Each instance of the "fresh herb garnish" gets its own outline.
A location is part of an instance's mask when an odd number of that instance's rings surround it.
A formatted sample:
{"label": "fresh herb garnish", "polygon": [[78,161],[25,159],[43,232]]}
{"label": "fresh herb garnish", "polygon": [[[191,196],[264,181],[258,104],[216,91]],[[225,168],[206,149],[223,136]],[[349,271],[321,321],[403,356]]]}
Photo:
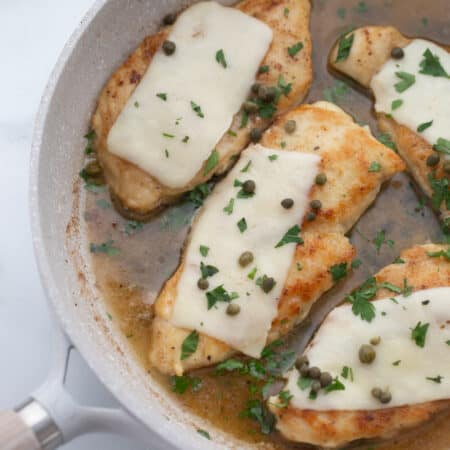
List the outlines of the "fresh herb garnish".
{"label": "fresh herb garnish", "polygon": [[202,429],[197,429],[197,433],[201,435],[203,437],[209,440],[211,440],[211,438],[210,434],[206,431]]}
{"label": "fresh herb garnish", "polygon": [[225,57],[225,55],[223,49],[221,49],[217,51],[215,57],[217,62],[222,65],[223,68],[227,68],[227,63]]}
{"label": "fresh herb garnish", "polygon": [[242,113],[241,119],[241,123],[239,128],[242,129],[246,127],[248,123],[249,116],[247,112],[243,110]]}
{"label": "fresh herb garnish", "polygon": [[408,285],[408,281],[407,278],[404,278],[403,280],[403,284],[402,295],[405,297],[407,297],[411,295],[413,291],[413,286]]}
{"label": "fresh herb garnish", "polygon": [[219,161],[219,155],[218,150],[214,149],[207,160],[204,168],[203,175],[205,176],[211,172],[217,165]]}
{"label": "fresh herb garnish", "polygon": [[429,323],[427,323],[423,324],[419,321],[413,330],[412,328],[411,331],[411,339],[415,340],[416,345],[422,348],[425,346],[426,336],[429,325]]}
{"label": "fresh herb garnish", "polygon": [[142,222],[134,221],[128,221],[125,226],[124,228],[124,232],[129,236],[143,229],[144,225]]}
{"label": "fresh herb garnish", "polygon": [[405,261],[399,257],[397,257],[393,262],[393,264],[405,264]]}
{"label": "fresh herb garnish", "polygon": [[376,280],[374,277],[367,279],[357,290],[350,294],[346,297],[346,301],[352,304],[352,311],[356,316],[360,316],[362,320],[369,322],[375,317],[375,307],[371,301],[375,296],[378,288]]}
{"label": "fresh herb garnish", "polygon": [[243,217],[237,222],[237,226],[241,233],[244,233],[247,229],[247,223],[245,218]]}
{"label": "fresh herb garnish", "polygon": [[223,208],[223,211],[227,213],[229,215],[231,215],[233,211],[234,207],[234,200],[232,197],[229,201],[229,202],[226,207]]}
{"label": "fresh herb garnish", "polygon": [[163,132],[162,135],[167,138],[173,138],[176,137],[172,134],[168,134],[170,133]]}
{"label": "fresh herb garnish", "polygon": [[385,234],[385,230],[380,230],[377,234],[373,242],[376,248],[377,252],[378,253],[379,253],[381,248],[384,244],[391,248],[394,246],[394,241],[390,240],[386,240]]}
{"label": "fresh herb garnish", "polygon": [[183,340],[181,348],[181,355],[179,359],[184,360],[188,358],[194,353],[196,352],[198,345],[199,340],[199,336],[198,331],[194,330]]}
{"label": "fresh herb garnish", "polygon": [[183,143],[187,143],[189,140],[189,136],[186,135],[182,140]]}
{"label": "fresh herb garnish", "polygon": [[422,132],[429,128],[433,124],[433,120],[431,120],[431,121],[420,124],[417,128],[417,132]]}
{"label": "fresh herb garnish", "polygon": [[388,147],[397,152],[398,150],[395,144],[392,140],[389,134],[380,134],[377,138],[379,142],[380,142],[387,147]]}
{"label": "fresh herb garnish", "polygon": [[284,408],[288,406],[289,402],[293,396],[290,392],[289,390],[283,390],[278,393],[279,402],[275,405],[280,408]]}
{"label": "fresh herb garnish", "polygon": [[240,417],[246,417],[251,419],[257,421],[260,426],[262,434],[269,434],[273,431],[275,423],[275,419],[274,415],[270,412],[264,402],[254,399],[248,401],[245,410],[241,411]]}
{"label": "fresh herb garnish", "polygon": [[190,386],[195,393],[201,388],[202,383],[200,378],[196,377],[191,377],[187,375],[181,376],[174,375],[170,377],[170,381],[173,392],[180,394],[184,394]]}
{"label": "fresh herb garnish", "polygon": [[190,102],[192,110],[196,113],[198,117],[203,118],[204,118],[204,114],[201,109],[201,107],[193,101]]}
{"label": "fresh herb garnish", "polygon": [[403,100],[401,99],[397,99],[393,101],[392,100],[391,109],[394,110],[395,110],[402,106],[403,102]]}
{"label": "fresh herb garnish", "polygon": [[292,83],[287,83],[285,80],[283,75],[281,74],[278,79],[278,86],[284,96],[288,96],[288,95],[291,91],[292,87]]}
{"label": "fresh herb garnish", "polygon": [[140,105],[138,101],[135,101],[134,106],[135,108],[139,108]]}
{"label": "fresh herb garnish", "polygon": [[292,57],[293,57],[302,50],[304,46],[302,42],[301,43],[300,41],[289,47],[288,48],[288,54]]}
{"label": "fresh herb garnish", "polygon": [[168,149],[165,149],[165,152],[164,150],[166,158],[169,158],[170,155]]}
{"label": "fresh herb garnish", "polygon": [[415,75],[405,72],[396,72],[395,75],[402,81],[397,82],[394,86],[397,92],[401,93],[405,91],[411,86],[415,83],[416,80]]}
{"label": "fresh herb garnish", "polygon": [[248,273],[247,277],[252,280],[254,280],[255,276],[257,272],[257,267],[255,267]]}
{"label": "fresh herb garnish", "polygon": [[380,163],[376,161],[372,161],[369,166],[368,171],[370,173],[376,172],[380,172],[382,167]]}
{"label": "fresh herb garnish", "polygon": [[449,140],[442,138],[438,138],[437,142],[433,146],[433,150],[445,154],[450,155],[450,140]]}
{"label": "fresh herb garnish", "polygon": [[387,281],[380,283],[378,286],[379,289],[386,289],[390,291],[395,293],[400,294],[402,293],[402,289],[396,286],[389,282],[385,282]]}
{"label": "fresh herb garnish", "polygon": [[289,8],[285,7],[283,13],[283,15],[287,18],[289,16],[289,12],[290,12]]}
{"label": "fresh herb garnish", "polygon": [[344,262],[342,263],[336,264],[332,266],[329,270],[332,276],[333,281],[336,282],[347,276],[347,264],[348,263]]}
{"label": "fresh herb garnish", "polygon": [[246,173],[249,169],[251,165],[252,161],[253,160],[249,160],[248,162],[243,169],[242,168],[240,172],[242,173]]}
{"label": "fresh herb garnish", "polygon": [[275,247],[276,248],[278,248],[286,244],[290,243],[303,244],[303,239],[299,236],[300,230],[299,225],[295,225],[289,229]]}
{"label": "fresh herb garnish", "polygon": [[87,141],[87,143],[84,151],[86,155],[90,155],[94,153],[95,151],[93,146],[93,142],[94,142],[96,138],[96,134],[95,130],[90,130],[84,137]]}
{"label": "fresh herb garnish", "polygon": [[234,359],[231,358],[219,364],[215,367],[216,372],[225,372],[225,371],[229,372],[237,370],[241,371],[245,369],[246,368],[245,364],[241,361]]}
{"label": "fresh herb garnish", "polygon": [[157,93],[156,96],[164,101],[167,101],[167,93]]}
{"label": "fresh herb garnish", "polygon": [[440,384],[442,380],[444,377],[439,375],[435,377],[426,377],[426,379],[434,382]]}
{"label": "fresh herb garnish", "polygon": [[420,63],[421,71],[420,69],[419,73],[429,75],[436,77],[441,77],[450,78],[448,74],[440,63],[440,59],[437,55],[433,55],[429,48],[423,54],[424,59]]}
{"label": "fresh herb garnish", "polygon": [[398,366],[401,362],[401,360],[398,360],[392,363],[393,366]]}
{"label": "fresh herb garnish", "polygon": [[198,185],[191,191],[187,194],[187,199],[198,208],[198,207],[203,206],[202,205],[204,201],[212,191],[212,183],[205,183]]}
{"label": "fresh herb garnish", "polygon": [[336,61],[334,62],[338,62],[343,61],[347,59],[350,53],[353,44],[354,38],[354,33],[351,34],[347,36],[343,35],[339,41],[337,54]]}
{"label": "fresh herb garnish", "polygon": [[108,256],[114,256],[119,254],[120,253],[120,249],[116,247],[113,246],[114,242],[113,240],[109,240],[100,244],[90,243],[90,252],[95,254],[98,253],[102,253],[107,255]]}
{"label": "fresh herb garnish", "polygon": [[360,259],[356,259],[352,261],[351,266],[352,269],[356,269],[360,267],[362,265],[362,261]]}
{"label": "fresh herb garnish", "polygon": [[266,73],[269,72],[269,67],[268,65],[264,65],[259,68],[258,72],[262,74],[262,73]]}
{"label": "fresh herb garnish", "polygon": [[269,155],[268,158],[270,161],[274,161],[278,159],[278,155],[274,154],[273,155]]}
{"label": "fresh herb garnish", "polygon": [[336,391],[345,390],[345,387],[343,383],[339,381],[337,377],[336,377],[331,384],[330,384],[324,388],[325,393],[330,393],[328,392]]}
{"label": "fresh herb garnish", "polygon": [[206,293],[208,304],[208,310],[212,308],[216,303],[221,302],[229,303],[230,302],[238,297],[238,293],[232,292],[231,294],[226,291],[222,284],[212,290],[207,292]]}
{"label": "fresh herb garnish", "polygon": [[297,271],[301,271],[302,270],[302,266],[300,262],[297,262],[296,265]]}
{"label": "fresh herb garnish", "polygon": [[209,247],[202,245],[201,244],[199,248],[200,254],[204,257],[206,257],[207,256],[209,251]]}
{"label": "fresh herb garnish", "polygon": [[297,381],[297,385],[301,390],[305,390],[309,388],[311,385],[313,381],[312,379],[308,377],[300,376]]}
{"label": "fresh herb garnish", "polygon": [[361,14],[364,13],[368,12],[368,7],[365,1],[360,1],[356,7],[355,9],[357,13]]}
{"label": "fresh herb garnish", "polygon": [[447,210],[450,210],[450,195],[449,182],[447,178],[436,179],[432,174],[428,174],[428,179],[433,192],[431,199],[431,203],[434,209],[439,209],[442,203],[444,202]]}
{"label": "fresh herb garnish", "polygon": [[341,376],[345,379],[349,379],[352,383],[354,380],[353,370],[351,367],[345,366],[344,366],[342,370]]}
{"label": "fresh herb garnish", "polygon": [[337,104],[347,95],[350,90],[349,86],[345,82],[338,80],[330,87],[323,89],[323,96],[326,101],[331,102]]}
{"label": "fresh herb garnish", "polygon": [[449,246],[446,250],[442,250],[434,252],[427,252],[427,255],[430,257],[442,257],[446,259],[448,261],[450,261],[450,248]]}
{"label": "fresh herb garnish", "polygon": [[217,267],[210,265],[206,265],[202,262],[201,261],[200,268],[202,278],[206,278],[214,276],[215,274],[219,272],[219,271],[217,268]]}

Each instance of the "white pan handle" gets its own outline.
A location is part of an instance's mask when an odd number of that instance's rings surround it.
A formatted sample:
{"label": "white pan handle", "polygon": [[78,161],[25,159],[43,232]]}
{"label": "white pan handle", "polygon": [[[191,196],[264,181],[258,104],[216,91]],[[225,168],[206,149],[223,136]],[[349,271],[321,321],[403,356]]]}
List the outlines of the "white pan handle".
{"label": "white pan handle", "polygon": [[70,352],[74,348],[63,333],[58,330],[54,342],[56,346],[53,358],[53,364],[46,382],[37,390],[27,402],[12,411],[0,412],[0,450],[52,450],[80,435],[95,432],[108,432],[142,439],[149,434],[144,426],[122,409],[85,407],[77,403],[64,387]]}

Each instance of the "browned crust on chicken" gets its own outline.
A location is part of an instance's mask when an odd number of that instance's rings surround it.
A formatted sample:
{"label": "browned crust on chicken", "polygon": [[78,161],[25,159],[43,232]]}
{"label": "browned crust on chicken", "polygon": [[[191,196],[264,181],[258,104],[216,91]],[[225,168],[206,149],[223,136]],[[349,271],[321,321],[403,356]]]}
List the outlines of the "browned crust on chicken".
{"label": "browned crust on chicken", "polygon": [[[354,41],[348,58],[343,61],[336,62],[338,44],[335,45],[330,54],[330,65],[338,71],[350,77],[368,89],[373,77],[390,57],[391,51],[394,47],[404,47],[410,43],[411,39],[404,36],[393,27],[373,26],[368,26],[354,30]],[[432,146],[421,136],[382,113],[377,113],[378,124],[381,131],[389,134],[397,146],[399,153],[405,161],[411,174],[428,197],[432,196],[432,190],[428,177],[432,169],[426,165],[426,160],[433,152]],[[442,164],[437,167],[435,177],[440,180],[444,175]],[[440,210],[442,214],[449,215],[446,207],[442,204]],[[442,46],[448,50],[448,47]]]}
{"label": "browned crust on chicken", "polygon": [[[419,426],[450,407],[450,400],[442,400],[412,405],[374,410],[334,410],[328,411],[302,410],[289,406],[285,410],[269,404],[269,407],[277,417],[277,429],[289,440],[300,442],[304,442],[326,447],[341,447],[355,440],[380,438],[385,439],[394,437],[406,430]],[[405,262],[404,264],[392,264],[379,271],[376,278],[379,283],[383,281],[402,286],[404,278],[408,280],[408,285],[412,285],[414,291],[437,287],[450,286],[450,262],[443,258],[429,257],[427,253],[447,249],[443,246],[430,244],[429,245],[417,246],[402,252],[401,257]],[[375,300],[392,295],[389,291],[380,289],[377,293]]]}
{"label": "browned crust on chicken", "polygon": [[[327,174],[328,180],[324,186],[313,186],[310,195],[310,199],[320,199],[323,206],[314,222],[304,220],[302,225],[304,244],[297,247],[278,307],[278,316],[273,322],[269,337],[269,341],[287,333],[306,316],[314,302],[334,284],[329,271],[332,266],[344,262],[349,263],[354,255],[354,249],[344,235],[374,199],[383,181],[404,168],[402,161],[395,153],[375,140],[367,131],[356,125],[350,117],[334,105],[321,102],[313,105],[303,105],[279,118],[263,137],[262,145],[278,148],[283,139],[286,143],[285,150],[319,154],[322,158],[321,170]],[[181,373],[186,370],[217,363],[230,355],[232,350],[220,343],[220,349],[209,345],[218,341],[201,334],[197,354],[180,362],[180,345],[190,331],[170,326],[169,321],[177,292],[176,288],[183,268],[183,261],[175,274],[166,283],[155,304],[155,313],[158,318],[152,326],[152,342],[150,352],[150,362],[164,373]],[[297,131],[288,136],[283,128],[286,120],[297,120]],[[380,162],[382,169],[378,172],[369,173],[368,168],[373,160]],[[297,262],[301,264],[302,270],[298,271]]]}
{"label": "browned crust on chicken", "polygon": [[[175,189],[169,188],[135,165],[110,153],[107,149],[107,137],[112,126],[150,64],[154,55],[168,35],[170,28],[166,27],[156,34],[146,37],[140,45],[117,70],[106,84],[99,97],[97,108],[92,119],[92,127],[97,134],[96,147],[99,160],[104,169],[106,180],[111,190],[124,209],[133,211],[137,217],[145,217],[176,201],[185,192],[206,181],[216,173],[221,173],[227,170],[233,162],[235,157],[249,142],[249,131],[255,127],[265,129],[272,122],[252,115],[244,128],[240,128],[242,116],[241,111],[235,116],[230,128],[237,136],[225,133],[215,148],[220,154],[219,164],[205,176],[201,167],[194,178],[183,188]],[[278,104],[277,115],[300,102],[306,94],[312,81],[311,42],[309,28],[310,5],[309,0],[245,0],[236,5],[238,9],[257,18],[271,27],[273,34],[273,41],[262,63],[270,67],[269,73],[257,73],[256,82],[276,86],[282,74],[285,81],[292,84],[292,89],[288,96],[282,96]],[[287,49],[299,41],[303,42],[304,48],[294,57],[289,55]],[[284,17],[284,8],[289,8],[289,17]]]}

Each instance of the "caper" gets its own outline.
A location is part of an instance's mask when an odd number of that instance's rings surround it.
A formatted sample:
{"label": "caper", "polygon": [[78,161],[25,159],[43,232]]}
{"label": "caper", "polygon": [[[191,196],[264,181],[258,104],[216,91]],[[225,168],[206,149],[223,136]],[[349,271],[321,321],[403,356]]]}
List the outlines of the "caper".
{"label": "caper", "polygon": [[300,369],[304,364],[309,365],[309,361],[307,356],[305,355],[301,355],[296,359],[295,366],[299,371]]}
{"label": "caper", "polygon": [[277,93],[276,89],[272,87],[268,86],[260,85],[258,91],[258,95],[259,99],[266,103],[270,103],[274,101],[276,97]]}
{"label": "caper", "polygon": [[284,128],[286,132],[286,133],[291,134],[295,132],[297,126],[295,120],[288,120],[285,124]]}
{"label": "caper", "polygon": [[171,55],[175,52],[176,48],[176,44],[173,41],[165,40],[162,46],[163,52],[167,55]]}
{"label": "caper", "polygon": [[374,337],[370,339],[370,343],[371,345],[375,345],[375,346],[379,344],[381,340],[381,337],[379,336],[375,336],[377,337]]}
{"label": "caper", "polygon": [[332,383],[332,378],[331,374],[327,372],[323,372],[320,376],[320,382],[322,387],[325,387]]}
{"label": "caper", "polygon": [[315,183],[318,185],[325,185],[327,181],[327,177],[325,173],[320,173],[316,176],[315,181]]}
{"label": "caper", "polygon": [[259,83],[254,83],[251,87],[251,91],[255,94],[257,95],[259,92],[259,88],[260,90],[261,84]]}
{"label": "caper", "polygon": [[390,392],[388,391],[383,391],[381,394],[379,399],[381,403],[385,404],[390,402],[392,398],[392,396]]}
{"label": "caper", "polygon": [[267,293],[271,291],[275,285],[275,280],[271,277],[266,277],[262,282],[262,286],[261,284],[262,290],[266,293]]}
{"label": "caper", "polygon": [[321,372],[319,368],[315,366],[310,368],[308,374],[310,378],[315,379],[319,379],[321,375]]}
{"label": "caper", "polygon": [[239,305],[235,303],[230,303],[227,307],[226,312],[228,315],[233,316],[239,314],[240,310],[241,309]]}
{"label": "caper", "polygon": [[250,132],[250,138],[252,142],[257,142],[261,139],[262,135],[262,130],[259,128],[253,128]]}
{"label": "caper", "polygon": [[101,174],[102,172],[102,168],[97,160],[95,160],[90,162],[86,165],[84,169],[86,174],[90,176],[91,177],[95,177]]}
{"label": "caper", "polygon": [[321,387],[322,387],[320,381],[316,380],[312,382],[311,387],[311,391],[312,391],[316,393],[320,391]]}
{"label": "caper", "polygon": [[364,344],[360,347],[359,352],[359,358],[361,362],[365,364],[369,364],[373,362],[374,361],[376,357],[376,353],[372,346],[365,344]]}
{"label": "caper", "polygon": [[300,368],[299,370],[301,375],[304,377],[307,377],[309,372],[309,363],[304,363]]}
{"label": "caper", "polygon": [[286,209],[290,209],[293,205],[294,204],[294,200],[290,198],[286,198],[281,201],[281,203],[282,207]]}
{"label": "caper", "polygon": [[250,100],[244,102],[243,107],[244,111],[251,114],[257,112],[259,108],[257,104],[257,103],[254,102]]}
{"label": "caper", "polygon": [[379,400],[382,394],[382,389],[378,387],[374,387],[371,391],[371,395],[375,398]]}
{"label": "caper", "polygon": [[440,163],[440,156],[436,153],[432,153],[427,157],[426,162],[427,166],[433,167]]}
{"label": "caper", "polygon": [[321,201],[316,199],[317,200],[312,200],[310,203],[310,207],[314,210],[320,210],[322,208],[322,204]]}
{"label": "caper", "polygon": [[163,19],[163,24],[166,25],[171,25],[174,23],[175,23],[177,16],[175,13],[170,13],[166,15],[165,15]]}
{"label": "caper", "polygon": [[249,265],[254,259],[254,257],[253,253],[249,251],[246,251],[242,253],[239,258],[239,264],[241,267],[245,267]]}
{"label": "caper", "polygon": [[208,289],[209,285],[209,283],[207,279],[205,278],[200,278],[197,283],[198,288],[202,290],[204,290]]}
{"label": "caper", "polygon": [[404,51],[402,48],[398,47],[394,47],[391,51],[391,54],[392,58],[397,59],[402,59],[404,56]]}
{"label": "caper", "polygon": [[249,194],[254,193],[256,186],[255,182],[252,180],[247,180],[243,183],[242,188],[244,192]]}
{"label": "caper", "polygon": [[450,174],[450,161],[445,161],[444,166],[443,164],[443,169],[446,174]]}
{"label": "caper", "polygon": [[316,218],[316,214],[313,212],[311,211],[306,214],[306,220],[310,222],[314,221]]}

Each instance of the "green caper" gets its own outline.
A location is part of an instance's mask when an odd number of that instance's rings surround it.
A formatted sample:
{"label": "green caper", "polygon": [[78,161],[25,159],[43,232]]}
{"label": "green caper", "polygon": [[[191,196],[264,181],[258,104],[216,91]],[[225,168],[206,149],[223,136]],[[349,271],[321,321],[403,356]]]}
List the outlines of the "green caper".
{"label": "green caper", "polygon": [[176,44],[173,41],[165,40],[162,46],[163,51],[167,56],[171,55],[175,52],[176,48]]}
{"label": "green caper", "polygon": [[291,134],[295,132],[297,126],[295,120],[288,120],[285,124],[284,128],[286,132],[286,133]]}
{"label": "green caper", "polygon": [[243,183],[242,188],[244,192],[249,194],[254,193],[256,186],[255,182],[252,180],[247,180]]}
{"label": "green caper", "polygon": [[258,98],[264,102],[266,103],[270,103],[274,101],[276,97],[277,93],[276,89],[273,87],[261,85],[258,90]]}
{"label": "green caper", "polygon": [[266,277],[262,282],[262,286],[261,284],[262,290],[266,293],[267,293],[271,291],[275,285],[275,280],[271,277]]}
{"label": "green caper", "polygon": [[321,375],[321,372],[319,368],[315,366],[310,368],[308,374],[310,378],[315,379],[319,379]]}
{"label": "green caper", "polygon": [[322,387],[320,381],[316,380],[312,382],[311,387],[311,391],[312,391],[316,393],[320,391],[321,387]]}
{"label": "green caper", "polygon": [[375,398],[379,400],[382,394],[382,389],[378,387],[374,387],[371,391],[371,395]]}
{"label": "green caper", "polygon": [[321,201],[316,199],[317,200],[312,200],[310,203],[310,207],[314,210],[320,210],[322,208],[322,204]]}
{"label": "green caper", "polygon": [[262,135],[262,130],[259,128],[253,128],[250,132],[250,138],[252,142],[257,142],[261,139]]}
{"label": "green caper", "polygon": [[254,260],[254,256],[252,252],[248,251],[244,251],[240,256],[238,262],[239,260],[239,264],[241,267],[245,267],[247,266]]}
{"label": "green caper", "polygon": [[307,377],[309,372],[309,362],[305,362],[300,368],[299,370],[301,375],[304,377]]}
{"label": "green caper", "polygon": [[177,16],[175,13],[170,13],[166,15],[165,15],[163,19],[163,24],[166,25],[171,25],[175,23]]}
{"label": "green caper", "polygon": [[390,402],[392,398],[392,396],[390,392],[386,390],[382,392],[379,399],[381,403],[385,404]]}
{"label": "green caper", "polygon": [[281,201],[281,206],[286,209],[290,209],[294,204],[294,200],[290,198],[286,198]]}
{"label": "green caper", "polygon": [[316,176],[315,181],[315,183],[318,185],[325,185],[327,181],[327,177],[325,173],[320,173]]}
{"label": "green caper", "polygon": [[365,364],[369,364],[373,362],[374,361],[376,357],[376,353],[372,346],[365,344],[364,344],[360,347],[359,352],[359,358],[361,362]]}
{"label": "green caper", "polygon": [[208,289],[209,285],[209,283],[207,279],[205,278],[200,278],[197,283],[198,288],[202,290],[204,290]]}
{"label": "green caper", "polygon": [[295,366],[299,371],[300,369],[304,364],[309,365],[309,361],[307,356],[305,355],[301,355],[296,359]]}
{"label": "green caper", "polygon": [[404,51],[402,48],[398,47],[394,47],[391,51],[391,54],[392,58],[397,59],[402,59],[404,56]]}
{"label": "green caper", "polygon": [[450,174],[450,161],[445,161],[443,165],[443,169],[446,174]]}
{"label": "green caper", "polygon": [[257,95],[258,95],[260,87],[261,87],[261,84],[259,83],[254,83],[251,87],[251,92]]}
{"label": "green caper", "polygon": [[379,344],[381,340],[381,337],[380,336],[376,336],[376,337],[371,338],[369,342],[370,342],[370,344],[375,346]]}
{"label": "green caper", "polygon": [[235,303],[230,303],[227,307],[226,312],[228,315],[233,316],[239,314],[240,310],[241,309],[239,305]]}
{"label": "green caper", "polygon": [[327,372],[322,372],[319,379],[322,387],[325,387],[332,383],[332,379],[333,381],[331,374]]}
{"label": "green caper", "polygon": [[254,113],[258,112],[259,106],[258,108],[258,104],[250,100],[244,102],[243,107],[244,111],[251,114]]}
{"label": "green caper", "polygon": [[432,153],[427,157],[426,162],[427,166],[432,167],[437,165],[440,161],[440,156],[436,153]]}
{"label": "green caper", "polygon": [[102,172],[102,168],[97,160],[95,160],[90,162],[86,165],[84,169],[86,174],[90,176],[91,177],[95,177],[101,174]]}
{"label": "green caper", "polygon": [[316,214],[313,212],[311,211],[306,214],[306,220],[310,222],[314,221],[316,218]]}

